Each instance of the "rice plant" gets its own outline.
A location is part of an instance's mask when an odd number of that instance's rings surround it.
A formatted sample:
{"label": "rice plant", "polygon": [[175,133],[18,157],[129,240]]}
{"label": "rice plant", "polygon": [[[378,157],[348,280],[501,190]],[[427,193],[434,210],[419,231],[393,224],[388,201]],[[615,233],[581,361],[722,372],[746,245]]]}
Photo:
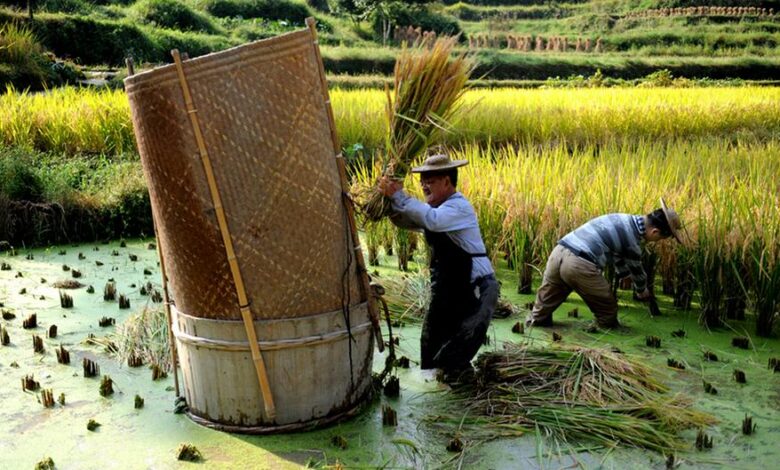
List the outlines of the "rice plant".
{"label": "rice plant", "polygon": [[[451,131],[442,135],[444,145],[455,147],[474,142],[496,146],[521,144],[530,146],[553,147],[562,144],[578,148],[618,144],[639,148],[650,142],[669,143],[687,139],[730,139],[733,135],[745,140],[772,140],[780,128],[780,88],[733,88],[641,89],[637,88],[581,89],[548,89],[540,90],[504,88],[468,91],[463,97],[463,106],[470,112],[458,114],[451,122]],[[378,90],[360,90],[348,91],[336,89],[331,94],[338,133],[346,146],[359,142],[369,151],[384,148],[387,119],[383,116],[384,94]]]}
{"label": "rice plant", "polygon": [[[646,213],[655,208],[661,195],[672,201],[686,225],[684,246],[664,242],[650,248],[646,256],[647,269],[662,274],[664,287],[675,295],[675,306],[689,309],[695,299],[701,308],[701,322],[708,327],[717,327],[743,307],[754,306],[757,332],[769,335],[777,317],[780,292],[780,200],[769,174],[780,174],[780,148],[777,141],[733,145],[717,140],[664,143],[643,143],[636,149],[615,144],[573,149],[562,143],[552,148],[522,147],[486,147],[471,145],[450,151],[454,158],[470,160],[470,165],[459,169],[459,188],[474,205],[489,255],[495,264],[505,257],[518,273],[518,289],[527,290],[530,272],[543,269],[546,258],[561,237],[589,219],[607,212]],[[366,170],[353,175],[369,185],[376,173]],[[413,195],[415,185],[407,184]]]}

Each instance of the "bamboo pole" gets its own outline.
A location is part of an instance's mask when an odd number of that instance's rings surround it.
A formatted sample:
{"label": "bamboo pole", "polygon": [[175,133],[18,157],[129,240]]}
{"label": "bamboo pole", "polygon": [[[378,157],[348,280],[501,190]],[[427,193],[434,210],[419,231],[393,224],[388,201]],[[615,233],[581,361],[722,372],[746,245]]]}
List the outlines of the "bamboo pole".
{"label": "bamboo pole", "polygon": [[354,249],[360,283],[361,292],[366,298],[370,318],[373,325],[378,351],[384,352],[384,344],[381,330],[379,313],[370,288],[368,274],[366,269],[354,215],[354,209],[352,201],[348,196],[348,186],[344,159],[340,149],[340,143],[336,131],[335,120],[329,95],[325,72],[319,48],[316,27],[316,21],[311,17],[307,17],[306,23],[312,35],[314,51],[317,59],[322,93],[326,106],[332,143],[337,163],[342,190],[344,205],[347,212],[350,231]]}
{"label": "bamboo pole", "polygon": [[220,195],[213,172],[213,168],[203,139],[197,114],[184,73],[181,57],[178,50],[174,49],[171,53],[174,59],[185,102],[197,143],[219,227],[237,294],[240,310],[246,331],[262,395],[267,416],[271,420],[275,419],[275,407],[263,357],[260,350],[252,316],[242,276],[239,268]]}
{"label": "bamboo pole", "polygon": [[[172,370],[173,370],[175,390],[176,397],[181,397],[178,376],[178,362],[175,338],[173,332],[172,321],[165,263],[162,253],[161,244],[159,234],[157,227],[158,226],[154,211],[152,211],[153,226],[156,244],[156,248],[161,269],[162,287],[163,293],[164,309],[166,314],[168,330],[168,336],[171,352]],[[126,62],[129,77],[135,75],[134,68],[134,62],[132,57],[127,57]]]}

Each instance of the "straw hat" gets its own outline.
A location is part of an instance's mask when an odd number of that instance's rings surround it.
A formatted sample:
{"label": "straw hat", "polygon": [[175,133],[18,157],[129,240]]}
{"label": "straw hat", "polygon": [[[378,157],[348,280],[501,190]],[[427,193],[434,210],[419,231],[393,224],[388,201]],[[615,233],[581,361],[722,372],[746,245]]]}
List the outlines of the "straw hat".
{"label": "straw hat", "polygon": [[452,169],[467,165],[469,161],[465,160],[450,160],[449,156],[445,154],[436,154],[427,158],[422,166],[416,167],[412,169],[412,173],[435,172],[443,171]]}
{"label": "straw hat", "polygon": [[661,206],[670,228],[673,236],[679,243],[683,243],[679,233],[679,230],[683,228],[678,214],[672,209],[667,206],[663,198],[660,198],[660,202]]}

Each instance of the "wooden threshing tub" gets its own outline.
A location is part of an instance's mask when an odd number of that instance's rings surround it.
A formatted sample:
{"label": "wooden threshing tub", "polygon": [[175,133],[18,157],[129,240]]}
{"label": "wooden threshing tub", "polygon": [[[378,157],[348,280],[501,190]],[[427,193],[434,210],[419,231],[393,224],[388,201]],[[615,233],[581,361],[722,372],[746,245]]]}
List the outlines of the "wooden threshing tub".
{"label": "wooden threshing tub", "polygon": [[172,321],[190,416],[201,424],[229,431],[259,433],[291,430],[326,423],[354,413],[369,391],[374,340],[378,325],[355,229],[351,203],[344,196],[346,183],[313,22],[306,29],[182,62],[174,51],[175,63],[128,77],[125,82],[144,171],[148,183],[164,273],[170,299]]}

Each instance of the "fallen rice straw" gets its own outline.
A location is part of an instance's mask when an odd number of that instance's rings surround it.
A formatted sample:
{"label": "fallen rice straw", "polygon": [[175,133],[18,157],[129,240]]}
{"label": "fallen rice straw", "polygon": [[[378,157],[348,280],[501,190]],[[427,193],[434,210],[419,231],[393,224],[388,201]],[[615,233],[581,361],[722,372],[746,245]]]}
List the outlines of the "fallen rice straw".
{"label": "fallen rice straw", "polygon": [[716,422],[710,415],[691,409],[689,400],[679,395],[670,395],[668,389],[654,376],[649,368],[618,353],[606,350],[580,347],[561,347],[541,349],[511,345],[506,350],[487,353],[479,356],[476,380],[453,384],[454,398],[447,403],[449,422],[461,421],[464,408],[470,417],[466,422],[480,425],[480,432],[492,437],[522,434],[538,426],[549,435],[562,440],[588,440],[606,446],[617,443],[663,452],[683,450],[687,447],[676,434],[686,428],[707,426]]}

